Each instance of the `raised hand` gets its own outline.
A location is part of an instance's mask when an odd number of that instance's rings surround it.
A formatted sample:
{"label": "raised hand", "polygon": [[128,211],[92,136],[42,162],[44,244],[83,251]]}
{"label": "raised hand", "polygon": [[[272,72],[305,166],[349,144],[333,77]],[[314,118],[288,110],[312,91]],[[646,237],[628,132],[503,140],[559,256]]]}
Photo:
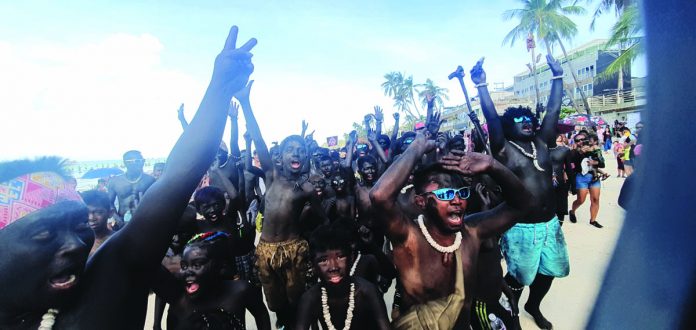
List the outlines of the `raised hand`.
{"label": "raised hand", "polygon": [[430,118],[427,118],[426,124],[426,128],[428,133],[430,137],[436,137],[439,131],[440,127],[444,122],[445,121],[440,119],[441,114],[439,113],[441,112],[434,112]]}
{"label": "raised hand", "polygon": [[250,91],[252,86],[253,86],[254,80],[250,80],[244,87],[240,89],[233,95],[240,103],[244,104],[249,102]]}
{"label": "raised hand", "polygon": [[440,162],[444,169],[454,171],[464,175],[469,176],[489,171],[493,166],[493,158],[484,154],[473,152],[466,153],[459,150],[452,150],[449,155],[443,157]]}
{"label": "raised hand", "polygon": [[384,118],[384,116],[382,108],[379,106],[375,106],[374,109],[374,116],[377,122],[383,122]]}
{"label": "raised hand", "polygon": [[561,65],[557,60],[553,58],[553,56],[549,54],[550,55],[546,55],[547,62],[554,76],[559,76],[563,75],[563,69]]}
{"label": "raised hand", "polygon": [[487,189],[485,189],[484,185],[480,183],[477,183],[475,189],[480,199],[486,208],[489,208],[491,201],[491,199],[489,193]]}
{"label": "raised hand", "polygon": [[400,116],[401,115],[397,112],[393,113],[393,118],[397,121],[399,120]]}
{"label": "raised hand", "polygon": [[483,57],[482,57],[471,70],[470,73],[472,81],[475,84],[481,84],[486,82],[486,76],[485,72],[482,67],[485,58]]}
{"label": "raised hand", "polygon": [[232,101],[230,102],[230,106],[228,109],[228,116],[233,119],[234,119],[238,118],[239,108],[239,104],[236,102]]}
{"label": "raised hand", "polygon": [[308,122],[307,122],[304,120],[302,120],[302,124],[300,125],[302,125],[301,136],[303,136],[304,137],[306,132],[308,128]]}
{"label": "raised hand", "polygon": [[353,143],[357,142],[357,131],[353,130],[352,130],[349,135],[349,141]]}
{"label": "raised hand", "polygon": [[211,81],[211,85],[221,89],[226,94],[231,98],[234,93],[245,87],[250,75],[254,69],[251,59],[253,55],[250,52],[257,42],[255,38],[248,40],[245,44],[238,48],[236,46],[238,31],[237,26],[233,26],[230,31],[223,49],[217,57],[216,57]]}
{"label": "raised hand", "polygon": [[247,143],[248,142],[251,141],[251,135],[247,130],[243,135],[243,137]]}
{"label": "raised hand", "polygon": [[435,140],[429,139],[424,134],[419,132],[420,133],[416,133],[416,136],[412,144],[419,144],[421,143],[425,145],[425,149],[424,153],[429,153],[437,148],[437,144]]}
{"label": "raised hand", "polygon": [[178,109],[177,112],[178,118],[180,119],[184,118],[184,103],[182,103]]}

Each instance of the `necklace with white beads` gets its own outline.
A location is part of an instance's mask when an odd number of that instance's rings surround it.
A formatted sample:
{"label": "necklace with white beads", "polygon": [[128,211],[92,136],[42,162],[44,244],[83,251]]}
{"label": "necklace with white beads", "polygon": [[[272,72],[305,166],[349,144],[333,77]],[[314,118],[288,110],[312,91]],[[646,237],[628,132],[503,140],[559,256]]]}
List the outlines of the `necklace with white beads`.
{"label": "necklace with white beads", "polygon": [[445,247],[438,244],[432,237],[428,231],[424,224],[424,217],[421,213],[418,217],[417,221],[421,231],[425,237],[428,243],[436,250],[442,253],[452,253],[460,248],[462,237],[461,231],[456,233],[454,242],[452,245]]}
{"label": "necklace with white beads", "polygon": [[537,155],[537,151],[534,143],[530,142],[532,150],[532,154],[530,154],[523,149],[522,147],[511,141],[507,141],[515,147],[525,156],[533,160],[533,164],[536,169],[541,172],[542,172],[546,171],[542,168],[541,168],[538,162]]}
{"label": "necklace with white beads", "polygon": [[59,312],[59,310],[55,309],[49,309],[42,317],[42,319],[38,328],[38,330],[51,330],[55,322],[56,317]]}
{"label": "necklace with white beads", "polygon": [[359,251],[355,261],[354,261],[349,274],[350,276],[354,276],[355,271],[359,261],[360,261],[361,257],[361,252]]}
{"label": "necklace with white beads", "polygon": [[[322,305],[323,317],[328,329],[329,330],[337,330],[331,321],[331,317],[328,304],[328,297],[327,293],[326,288],[322,286],[321,288],[322,292],[321,301],[322,299]],[[355,284],[351,282],[349,298],[349,303],[345,322],[343,330],[349,330],[351,326],[355,304],[354,297],[355,299]]]}

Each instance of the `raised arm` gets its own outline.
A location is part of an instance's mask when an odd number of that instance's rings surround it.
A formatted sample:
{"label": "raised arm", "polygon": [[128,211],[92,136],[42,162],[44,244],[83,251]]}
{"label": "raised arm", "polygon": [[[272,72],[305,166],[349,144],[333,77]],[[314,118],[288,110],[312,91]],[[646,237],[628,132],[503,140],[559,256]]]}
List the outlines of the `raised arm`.
{"label": "raised arm", "polygon": [[470,71],[472,81],[476,84],[480,100],[482,110],[488,126],[489,138],[491,146],[491,151],[495,154],[499,153],[505,145],[505,139],[501,121],[498,115],[493,102],[488,91],[485,72],[482,67],[483,61],[482,57]]}
{"label": "raised arm", "polygon": [[379,144],[378,140],[377,139],[377,134],[375,131],[369,130],[367,134],[368,141],[372,144],[373,149],[379,158],[382,162],[382,163],[386,164],[388,160],[386,155],[384,151]]}
{"label": "raised arm", "polygon": [[250,51],[256,43],[255,39],[250,40],[240,47],[236,48],[237,27],[233,25],[221,54],[217,56],[211,81],[199,108],[193,119],[174,146],[167,160],[167,169],[156,183],[147,190],[129,225],[123,228],[121,233],[110,238],[106,245],[112,245],[108,250],[117,251],[111,255],[119,259],[112,261],[124,265],[124,273],[114,276],[140,276],[138,272],[133,272],[133,267],[141,269],[159,265],[176,230],[177,221],[188,204],[190,197],[213,160],[224,130],[227,106],[233,94],[244,86],[253,70]]}
{"label": "raised arm", "polygon": [[266,174],[266,181],[268,187],[272,181],[274,168],[272,159],[262,135],[258,124],[250,104],[249,96],[251,87],[252,87],[254,81],[250,80],[247,86],[235,94],[235,98],[239,101],[245,118],[247,129],[256,148],[257,154],[263,170]]}
{"label": "raised arm", "polygon": [[466,217],[465,222],[467,226],[473,228],[477,236],[483,239],[491,237],[501,233],[514,225],[518,219],[524,216],[531,209],[535,207],[536,200],[533,196],[524,186],[514,173],[490,156],[478,153],[464,153],[458,150],[453,150],[451,154],[443,157],[441,162],[444,168],[468,176],[486,173],[501,187],[505,202],[489,211],[476,213]]}
{"label": "raised arm", "polygon": [[353,150],[355,144],[357,140],[357,132],[354,130],[350,132],[348,140],[346,143],[346,157],[342,164],[341,165],[342,167],[347,169],[351,169],[351,175],[352,173]]}
{"label": "raised arm", "polygon": [[395,122],[392,132],[390,139],[391,138],[389,157],[389,161],[391,161],[393,157],[394,152],[396,145],[396,141],[398,137],[399,127],[399,122],[400,116],[398,112],[395,112],[393,115]]}
{"label": "raised arm", "polygon": [[377,137],[378,136],[382,134],[382,125],[384,120],[384,116],[383,111],[380,106],[375,106],[374,109],[374,115],[376,122],[375,130],[376,132]]}
{"label": "raised arm", "polygon": [[542,122],[540,132],[541,139],[550,146],[554,145],[557,134],[557,124],[559,119],[560,113],[563,89],[563,70],[561,64],[549,54],[545,57],[553,75],[552,81],[552,85],[549,98],[547,105],[547,110]]}
{"label": "raised arm", "polygon": [[401,189],[406,183],[410,174],[423,155],[435,148],[435,142],[431,140],[427,140],[423,134],[418,133],[415,139],[408,148],[382,175],[372,188],[369,193],[373,208],[376,212],[378,220],[382,226],[386,229],[387,237],[395,244],[401,243],[405,239],[408,232],[409,220],[405,218],[397,200],[399,194]]}
{"label": "raised arm", "polygon": [[231,125],[230,148],[231,155],[233,159],[240,159],[241,153],[238,144],[238,131],[239,133],[238,125],[238,121],[239,105],[235,102],[231,102],[228,111],[228,116],[230,120]]}
{"label": "raised arm", "polygon": [[177,111],[178,115],[178,119],[181,125],[183,130],[187,130],[186,129],[188,126],[189,125],[185,117],[184,112],[184,104],[182,103]]}

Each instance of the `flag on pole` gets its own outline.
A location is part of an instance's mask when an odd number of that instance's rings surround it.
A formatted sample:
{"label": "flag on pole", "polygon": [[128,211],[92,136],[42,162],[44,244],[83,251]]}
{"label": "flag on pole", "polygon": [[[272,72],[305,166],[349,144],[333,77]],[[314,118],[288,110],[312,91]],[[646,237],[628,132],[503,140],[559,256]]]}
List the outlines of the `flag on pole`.
{"label": "flag on pole", "polygon": [[328,147],[334,147],[338,145],[338,136],[330,136],[332,137],[327,137],[327,143]]}

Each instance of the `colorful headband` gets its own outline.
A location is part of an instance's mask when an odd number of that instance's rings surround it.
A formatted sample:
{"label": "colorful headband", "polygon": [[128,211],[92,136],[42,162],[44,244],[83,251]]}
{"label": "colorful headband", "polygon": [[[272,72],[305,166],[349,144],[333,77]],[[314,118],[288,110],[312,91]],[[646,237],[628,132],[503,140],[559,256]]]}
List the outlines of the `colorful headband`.
{"label": "colorful headband", "polygon": [[56,173],[52,172],[36,172],[17,177],[8,181],[0,183],[0,230],[17,220],[29,214],[63,201],[83,201],[73,186],[69,186],[63,177]]}
{"label": "colorful headband", "polygon": [[224,232],[218,231],[214,232],[209,232],[199,233],[193,236],[186,244],[188,245],[193,243],[202,242],[209,242],[217,239],[218,238],[227,238],[231,236],[230,234]]}

